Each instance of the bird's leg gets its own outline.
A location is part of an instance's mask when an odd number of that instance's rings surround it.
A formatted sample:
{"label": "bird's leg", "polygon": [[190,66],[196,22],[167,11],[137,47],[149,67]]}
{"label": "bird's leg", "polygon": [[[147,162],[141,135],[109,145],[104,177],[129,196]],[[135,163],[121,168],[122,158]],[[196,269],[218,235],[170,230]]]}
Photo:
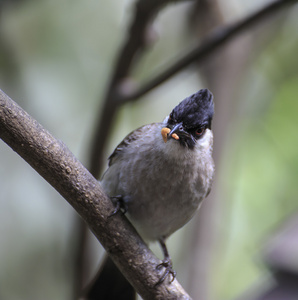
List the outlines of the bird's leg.
{"label": "bird's leg", "polygon": [[160,238],[159,240],[164,256],[163,262],[158,265],[157,264],[157,269],[160,269],[161,267],[165,267],[166,269],[164,273],[160,279],[156,284],[157,285],[161,284],[170,273],[172,275],[172,279],[171,282],[175,279],[176,275],[176,273],[173,269],[172,261],[167,249],[165,242],[165,238]]}
{"label": "bird's leg", "polygon": [[111,217],[118,213],[118,212],[122,212],[124,215],[127,211],[127,205],[125,201],[123,196],[121,195],[116,195],[118,196],[114,196],[110,197],[112,201],[116,203],[116,206],[114,210],[109,216],[110,217]]}

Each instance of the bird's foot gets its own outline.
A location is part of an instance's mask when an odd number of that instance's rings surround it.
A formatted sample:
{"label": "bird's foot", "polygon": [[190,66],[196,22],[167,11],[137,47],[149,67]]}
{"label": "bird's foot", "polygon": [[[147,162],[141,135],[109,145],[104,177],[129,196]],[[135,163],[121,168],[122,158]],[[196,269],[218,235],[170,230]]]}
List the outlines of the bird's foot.
{"label": "bird's foot", "polygon": [[176,272],[173,268],[172,262],[170,257],[168,256],[167,258],[166,256],[162,262],[163,263],[158,264],[156,268],[159,269],[162,267],[164,267],[166,269],[164,273],[157,283],[156,282],[156,286],[164,282],[167,276],[170,275],[172,276],[170,283],[172,283],[176,277]]}
{"label": "bird's foot", "polygon": [[127,212],[127,205],[123,197],[124,196],[119,195],[117,196],[110,197],[111,199],[116,205],[115,210],[114,208],[113,212],[108,216],[111,217],[115,215],[119,212],[123,212],[121,213],[124,214]]}

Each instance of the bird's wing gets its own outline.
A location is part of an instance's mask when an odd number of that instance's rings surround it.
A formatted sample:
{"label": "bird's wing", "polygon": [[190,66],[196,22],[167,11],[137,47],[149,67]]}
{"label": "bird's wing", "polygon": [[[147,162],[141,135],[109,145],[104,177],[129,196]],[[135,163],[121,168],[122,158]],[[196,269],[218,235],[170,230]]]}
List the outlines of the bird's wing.
{"label": "bird's wing", "polygon": [[109,167],[120,157],[122,153],[124,153],[126,148],[128,147],[135,141],[148,131],[151,126],[155,124],[156,123],[151,123],[153,124],[145,125],[133,131],[125,137],[115,149],[108,159],[109,161]]}

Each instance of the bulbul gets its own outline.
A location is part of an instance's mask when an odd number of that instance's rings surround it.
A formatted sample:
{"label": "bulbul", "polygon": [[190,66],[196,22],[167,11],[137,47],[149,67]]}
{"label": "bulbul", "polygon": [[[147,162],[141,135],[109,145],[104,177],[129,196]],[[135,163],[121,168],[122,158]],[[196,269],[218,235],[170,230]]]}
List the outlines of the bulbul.
{"label": "bulbul", "polygon": [[[203,89],[181,101],[161,123],[154,123],[140,127],[129,134],[123,140],[116,148],[109,158],[109,165],[101,180],[101,185],[105,191],[117,205],[124,208],[127,216],[144,240],[149,241],[158,241],[161,245],[164,255],[164,259],[161,265],[165,267],[165,272],[161,279],[163,282],[170,272],[175,277],[170,257],[164,241],[173,233],[187,223],[198,209],[203,199],[209,194],[214,174],[214,163],[212,157],[213,136],[211,126],[214,111],[213,94],[207,89]],[[101,299],[114,299],[105,297]],[[105,281],[104,286],[108,285]]]}

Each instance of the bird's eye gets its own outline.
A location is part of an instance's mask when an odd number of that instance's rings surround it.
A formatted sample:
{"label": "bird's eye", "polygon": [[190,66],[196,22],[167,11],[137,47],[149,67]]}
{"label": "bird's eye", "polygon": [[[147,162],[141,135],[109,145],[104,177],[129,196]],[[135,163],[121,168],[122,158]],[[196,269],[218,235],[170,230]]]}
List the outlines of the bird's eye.
{"label": "bird's eye", "polygon": [[203,135],[205,131],[205,128],[204,127],[200,127],[196,129],[195,134],[198,138],[199,137]]}

